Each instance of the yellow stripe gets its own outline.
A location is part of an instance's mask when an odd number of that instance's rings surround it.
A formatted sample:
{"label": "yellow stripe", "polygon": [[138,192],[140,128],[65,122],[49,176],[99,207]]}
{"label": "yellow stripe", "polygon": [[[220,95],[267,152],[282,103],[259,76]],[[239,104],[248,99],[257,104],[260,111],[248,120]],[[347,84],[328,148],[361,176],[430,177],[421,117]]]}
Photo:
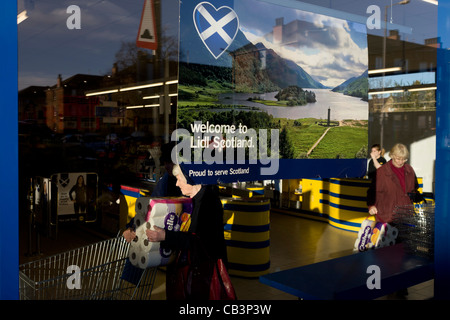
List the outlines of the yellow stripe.
{"label": "yellow stripe", "polygon": [[[336,221],[330,219],[329,221],[330,225],[340,228],[345,230],[358,232],[360,228],[361,227],[355,226],[350,226],[347,224],[342,224]],[[360,225],[364,220],[368,218],[373,221],[374,221],[374,217],[372,216],[369,217],[369,214],[368,214],[364,216],[356,216],[356,215],[352,218],[347,220],[343,219],[340,219],[346,222],[350,222],[352,223],[359,224]]]}
{"label": "yellow stripe", "polygon": [[365,197],[368,187],[367,188],[363,187],[350,186],[334,185],[332,184],[330,188],[330,192],[335,193],[341,195],[360,196]]}
{"label": "yellow stripe", "polygon": [[228,272],[231,275],[245,277],[258,277],[269,273],[269,270],[260,271],[256,272],[241,271],[239,270],[229,269]]}
{"label": "yellow stripe", "polygon": [[354,207],[359,208],[367,208],[367,204],[366,200],[362,201],[357,200],[343,199],[335,197],[330,196],[329,203],[335,204],[338,205],[342,205]]}
{"label": "yellow stripe", "polygon": [[259,249],[251,249],[231,247],[227,247],[227,257],[229,262],[232,263],[255,265],[268,263],[270,260],[270,247],[263,248]]}
{"label": "yellow stripe", "polygon": [[367,217],[369,214],[367,209],[367,212],[362,212],[347,210],[331,207],[329,209],[329,213],[330,217],[338,219],[343,220],[349,221],[353,219],[363,217]]}
{"label": "yellow stripe", "polygon": [[338,223],[330,220],[329,223],[331,225],[337,228],[339,228],[348,231],[359,231],[359,229],[358,227],[354,227]]}
{"label": "yellow stripe", "polygon": [[330,219],[329,224],[331,225],[338,228],[349,231],[353,231],[358,232],[360,228],[358,227],[351,226],[343,224],[337,223],[339,222],[331,221]]}
{"label": "yellow stripe", "polygon": [[269,231],[252,233],[235,231],[226,231],[225,230],[224,235],[225,240],[231,240],[249,242],[259,242],[266,241],[270,239],[270,233]]}
{"label": "yellow stripe", "polygon": [[228,204],[226,203],[235,204],[241,206],[241,205],[244,206],[265,206],[269,204],[270,204],[270,200],[255,199],[254,201],[248,201],[232,199],[222,199],[221,201],[223,205]]}
{"label": "yellow stripe", "polygon": [[269,211],[261,212],[234,212],[226,210],[224,212],[224,221],[228,224],[234,224],[252,226],[257,226],[269,224],[270,222]]}

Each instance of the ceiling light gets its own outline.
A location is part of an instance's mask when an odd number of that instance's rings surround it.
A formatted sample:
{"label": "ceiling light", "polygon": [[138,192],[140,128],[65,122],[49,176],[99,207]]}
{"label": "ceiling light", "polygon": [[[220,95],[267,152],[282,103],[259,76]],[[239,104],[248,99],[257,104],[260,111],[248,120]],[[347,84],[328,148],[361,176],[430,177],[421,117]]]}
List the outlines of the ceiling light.
{"label": "ceiling light", "polygon": [[421,91],[427,91],[436,90],[437,88],[435,85],[434,87],[430,87],[414,88],[413,88],[406,90],[410,92]]}
{"label": "ceiling light", "polygon": [[152,96],[145,96],[141,99],[151,99],[160,98],[160,95],[156,95]]}
{"label": "ceiling light", "polygon": [[137,105],[133,106],[127,106],[126,109],[131,109],[144,108],[144,105]]}
{"label": "ceiling light", "polygon": [[102,91],[92,92],[85,94],[86,96],[103,95],[103,94],[116,93],[118,92],[118,89],[110,89],[112,90],[108,90]]}
{"label": "ceiling light", "polygon": [[375,74],[382,73],[395,72],[400,71],[403,69],[400,67],[390,67],[392,68],[376,69],[370,70],[369,69],[368,74]]}
{"label": "ceiling light", "polygon": [[118,89],[122,92],[122,91],[126,91],[142,89],[152,87],[158,86],[162,86],[163,84],[163,82],[157,82],[159,83],[154,83],[141,85],[129,87],[122,88]]}
{"label": "ceiling light", "polygon": [[395,90],[381,91],[372,92],[368,92],[369,95],[384,94],[401,93],[405,91],[402,89],[399,90]]}
{"label": "ceiling light", "polygon": [[19,24],[28,18],[27,13],[27,11],[25,10],[23,11],[17,15],[17,24]]}

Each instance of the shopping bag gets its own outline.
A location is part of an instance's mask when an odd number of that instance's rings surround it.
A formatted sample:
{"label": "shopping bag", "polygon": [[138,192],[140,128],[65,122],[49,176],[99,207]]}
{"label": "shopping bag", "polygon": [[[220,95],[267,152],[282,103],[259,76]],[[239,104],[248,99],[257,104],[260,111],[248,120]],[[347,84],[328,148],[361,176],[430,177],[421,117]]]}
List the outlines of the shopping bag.
{"label": "shopping bag", "polygon": [[167,270],[166,279],[167,283],[166,288],[166,296],[168,300],[236,300],[236,294],[225,265],[222,259],[214,259],[210,258],[204,249],[199,243],[198,238],[194,237],[196,244],[191,246],[189,250],[179,252],[174,263],[167,266]]}
{"label": "shopping bag", "polygon": [[236,300],[236,294],[225,265],[222,259],[218,259],[215,264],[213,275],[211,280],[210,291],[210,295],[209,300]]}
{"label": "shopping bag", "polygon": [[361,223],[361,227],[354,245],[353,252],[360,252],[392,245],[394,245],[398,234],[398,229],[385,222],[372,220],[368,217]]}

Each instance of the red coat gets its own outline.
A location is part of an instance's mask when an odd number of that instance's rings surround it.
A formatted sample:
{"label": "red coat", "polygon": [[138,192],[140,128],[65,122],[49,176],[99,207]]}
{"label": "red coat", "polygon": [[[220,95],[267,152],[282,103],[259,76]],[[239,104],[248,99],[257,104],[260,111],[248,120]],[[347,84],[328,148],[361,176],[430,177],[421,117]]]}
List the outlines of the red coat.
{"label": "red coat", "polygon": [[404,164],[405,174],[405,179],[406,193],[402,188],[398,179],[398,178],[391,168],[391,160],[379,168],[376,173],[376,177],[368,191],[368,195],[367,202],[369,207],[374,206],[377,208],[378,212],[377,216],[381,218],[381,221],[389,223],[392,222],[393,217],[396,206],[410,205],[412,202],[407,193],[417,193],[418,185],[417,179],[413,168],[408,164]]}

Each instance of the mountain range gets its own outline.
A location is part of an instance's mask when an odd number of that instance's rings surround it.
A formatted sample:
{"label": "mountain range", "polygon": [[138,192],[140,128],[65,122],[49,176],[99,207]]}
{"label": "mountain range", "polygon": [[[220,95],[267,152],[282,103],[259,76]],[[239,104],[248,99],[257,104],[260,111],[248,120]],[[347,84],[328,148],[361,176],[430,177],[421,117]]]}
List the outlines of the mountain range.
{"label": "mountain range", "polygon": [[347,80],[338,86],[332,89],[333,92],[340,92],[346,95],[363,98],[361,99],[367,102],[368,98],[368,69],[364,73],[357,77],[353,77]]}
{"label": "mountain range", "polygon": [[[268,92],[283,89],[289,86],[296,86],[306,89],[324,89],[328,88],[315,79],[293,61],[283,58],[272,49],[268,49],[261,43],[252,44],[242,32],[238,31],[233,43],[219,59],[215,60],[204,47],[204,43],[198,43],[198,35],[192,33],[182,42],[190,42],[190,49],[196,53],[189,58],[189,54],[182,53],[180,61],[180,84],[199,84],[199,79],[204,78],[202,82],[206,84],[213,80],[220,82],[234,82],[234,87],[237,91],[246,92]],[[349,79],[331,90],[363,98],[367,98],[368,79],[366,70],[361,76]],[[195,62],[186,62],[195,58]],[[182,51],[187,49],[182,45]],[[220,68],[221,72],[217,72]]]}

